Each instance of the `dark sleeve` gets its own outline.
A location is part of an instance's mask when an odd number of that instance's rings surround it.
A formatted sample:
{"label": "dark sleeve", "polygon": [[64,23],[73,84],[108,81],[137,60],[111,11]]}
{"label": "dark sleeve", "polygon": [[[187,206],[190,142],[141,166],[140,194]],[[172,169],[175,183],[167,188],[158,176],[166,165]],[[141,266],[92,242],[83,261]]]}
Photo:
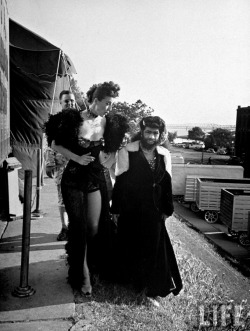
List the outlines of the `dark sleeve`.
{"label": "dark sleeve", "polygon": [[58,113],[54,115],[49,115],[48,121],[44,123],[44,130],[47,140],[48,146],[51,146],[52,141],[55,140],[57,131],[60,124],[61,118],[61,113]]}
{"label": "dark sleeve", "polygon": [[81,113],[74,109],[68,109],[70,110],[65,110],[61,112],[54,115],[50,115],[48,120],[45,124],[45,133],[47,137],[48,145],[50,146],[53,140],[54,140],[57,145],[61,145],[69,149],[76,143],[79,131],[79,127],[83,120],[80,114]]}
{"label": "dark sleeve", "polygon": [[174,210],[173,200],[172,191],[172,182],[171,177],[167,171],[166,171],[162,184],[162,195],[161,199],[162,211],[165,215],[170,216],[173,214]]}
{"label": "dark sleeve", "polygon": [[121,206],[124,192],[125,188],[126,177],[126,173],[124,173],[116,177],[116,179],[112,193],[112,197],[111,212],[113,214],[120,214],[121,210]]}

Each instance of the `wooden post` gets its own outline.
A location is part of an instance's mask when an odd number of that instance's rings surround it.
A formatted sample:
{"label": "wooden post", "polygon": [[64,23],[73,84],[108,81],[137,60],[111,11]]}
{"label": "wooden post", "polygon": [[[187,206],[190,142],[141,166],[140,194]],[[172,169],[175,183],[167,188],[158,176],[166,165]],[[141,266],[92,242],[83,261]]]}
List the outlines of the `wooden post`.
{"label": "wooden post", "polygon": [[250,211],[248,211],[248,238],[250,241]]}
{"label": "wooden post", "polygon": [[42,212],[40,209],[40,200],[41,182],[41,150],[40,147],[37,151],[37,176],[36,193],[36,208],[32,213],[32,218],[43,218]]}
{"label": "wooden post", "polygon": [[41,140],[41,186],[44,186],[44,135],[43,133]]}
{"label": "wooden post", "polygon": [[204,149],[202,149],[202,153],[201,164],[203,164],[204,158],[203,160],[204,156]]}

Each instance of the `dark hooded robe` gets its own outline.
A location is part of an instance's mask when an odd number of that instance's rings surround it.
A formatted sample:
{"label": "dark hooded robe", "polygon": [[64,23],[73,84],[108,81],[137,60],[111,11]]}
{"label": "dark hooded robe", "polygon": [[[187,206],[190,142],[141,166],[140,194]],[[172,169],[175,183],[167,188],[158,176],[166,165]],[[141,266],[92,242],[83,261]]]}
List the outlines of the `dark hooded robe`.
{"label": "dark hooded robe", "polygon": [[160,296],[164,297],[173,292],[174,296],[179,293],[182,287],[182,283],[173,248],[168,235],[165,224],[164,215],[171,216],[173,212],[172,187],[171,180],[171,160],[169,151],[162,147],[156,147],[156,164],[154,172],[151,169],[149,164],[139,146],[139,140],[129,144],[120,151],[117,166],[117,176],[113,191],[112,206],[111,210],[113,214],[119,214],[118,223],[118,279],[124,282],[132,282],[138,291],[145,289],[148,296]]}

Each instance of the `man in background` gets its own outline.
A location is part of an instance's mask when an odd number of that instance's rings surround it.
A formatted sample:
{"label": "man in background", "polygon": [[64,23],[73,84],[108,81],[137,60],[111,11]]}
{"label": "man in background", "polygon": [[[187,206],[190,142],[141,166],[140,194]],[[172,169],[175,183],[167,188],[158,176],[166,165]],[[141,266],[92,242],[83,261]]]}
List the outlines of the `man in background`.
{"label": "man in background", "polygon": [[[58,203],[61,222],[62,227],[60,232],[57,237],[57,241],[67,241],[68,223],[68,216],[66,212],[62,196],[61,189],[61,181],[63,172],[67,164],[67,159],[61,154],[56,152],[50,148],[48,148],[47,151],[46,172],[49,176],[54,178],[57,186],[58,198]],[[76,108],[75,96],[70,90],[64,90],[60,93],[59,98],[60,104],[62,108],[62,111],[72,108]]]}

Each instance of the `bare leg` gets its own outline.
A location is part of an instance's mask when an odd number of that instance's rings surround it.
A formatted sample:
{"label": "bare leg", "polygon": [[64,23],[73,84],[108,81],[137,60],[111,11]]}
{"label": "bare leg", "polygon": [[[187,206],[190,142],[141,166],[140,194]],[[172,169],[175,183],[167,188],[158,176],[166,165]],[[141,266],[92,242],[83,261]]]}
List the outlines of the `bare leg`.
{"label": "bare leg", "polygon": [[96,191],[94,192],[88,193],[88,203],[87,226],[87,247],[88,249],[87,262],[85,257],[84,273],[86,271],[87,273],[87,268],[90,267],[92,273],[95,269],[97,264],[98,257],[97,236],[100,216],[102,203],[101,200],[101,196],[100,191]]}
{"label": "bare leg", "polygon": [[97,234],[98,230],[99,222],[101,211],[102,202],[101,199],[101,195],[100,191],[96,191],[94,192],[88,193],[88,206],[87,225],[87,232],[88,238],[92,238]]}
{"label": "bare leg", "polygon": [[64,206],[59,206],[59,210],[61,223],[62,227],[60,233],[58,234],[57,239],[59,241],[63,241],[67,240],[68,222],[68,216],[66,212],[66,210]]}
{"label": "bare leg", "polygon": [[[101,196],[100,191],[94,191],[96,192],[88,193],[88,205],[87,226],[87,233],[88,241],[92,239],[97,234],[101,209]],[[85,256],[83,269],[84,277],[84,282],[81,290],[84,295],[86,296],[91,295],[92,290],[88,265],[87,260],[87,249],[86,247]]]}
{"label": "bare leg", "polygon": [[90,278],[89,269],[87,263],[87,249],[86,247],[85,254],[83,269],[83,273],[84,277],[83,284],[81,288],[82,294],[86,296],[91,296],[92,290],[92,288]]}
{"label": "bare leg", "polygon": [[56,239],[59,241],[63,241],[67,240],[68,236],[68,232],[67,234],[68,228],[68,215],[67,215],[63,200],[61,188],[61,180],[63,172],[63,169],[60,169],[60,170],[56,172],[55,178],[57,186],[58,199],[59,207],[60,218],[62,227],[60,232]]}
{"label": "bare leg", "polygon": [[59,206],[60,219],[61,219],[62,228],[67,229],[68,221],[68,216],[67,214],[64,206]]}

